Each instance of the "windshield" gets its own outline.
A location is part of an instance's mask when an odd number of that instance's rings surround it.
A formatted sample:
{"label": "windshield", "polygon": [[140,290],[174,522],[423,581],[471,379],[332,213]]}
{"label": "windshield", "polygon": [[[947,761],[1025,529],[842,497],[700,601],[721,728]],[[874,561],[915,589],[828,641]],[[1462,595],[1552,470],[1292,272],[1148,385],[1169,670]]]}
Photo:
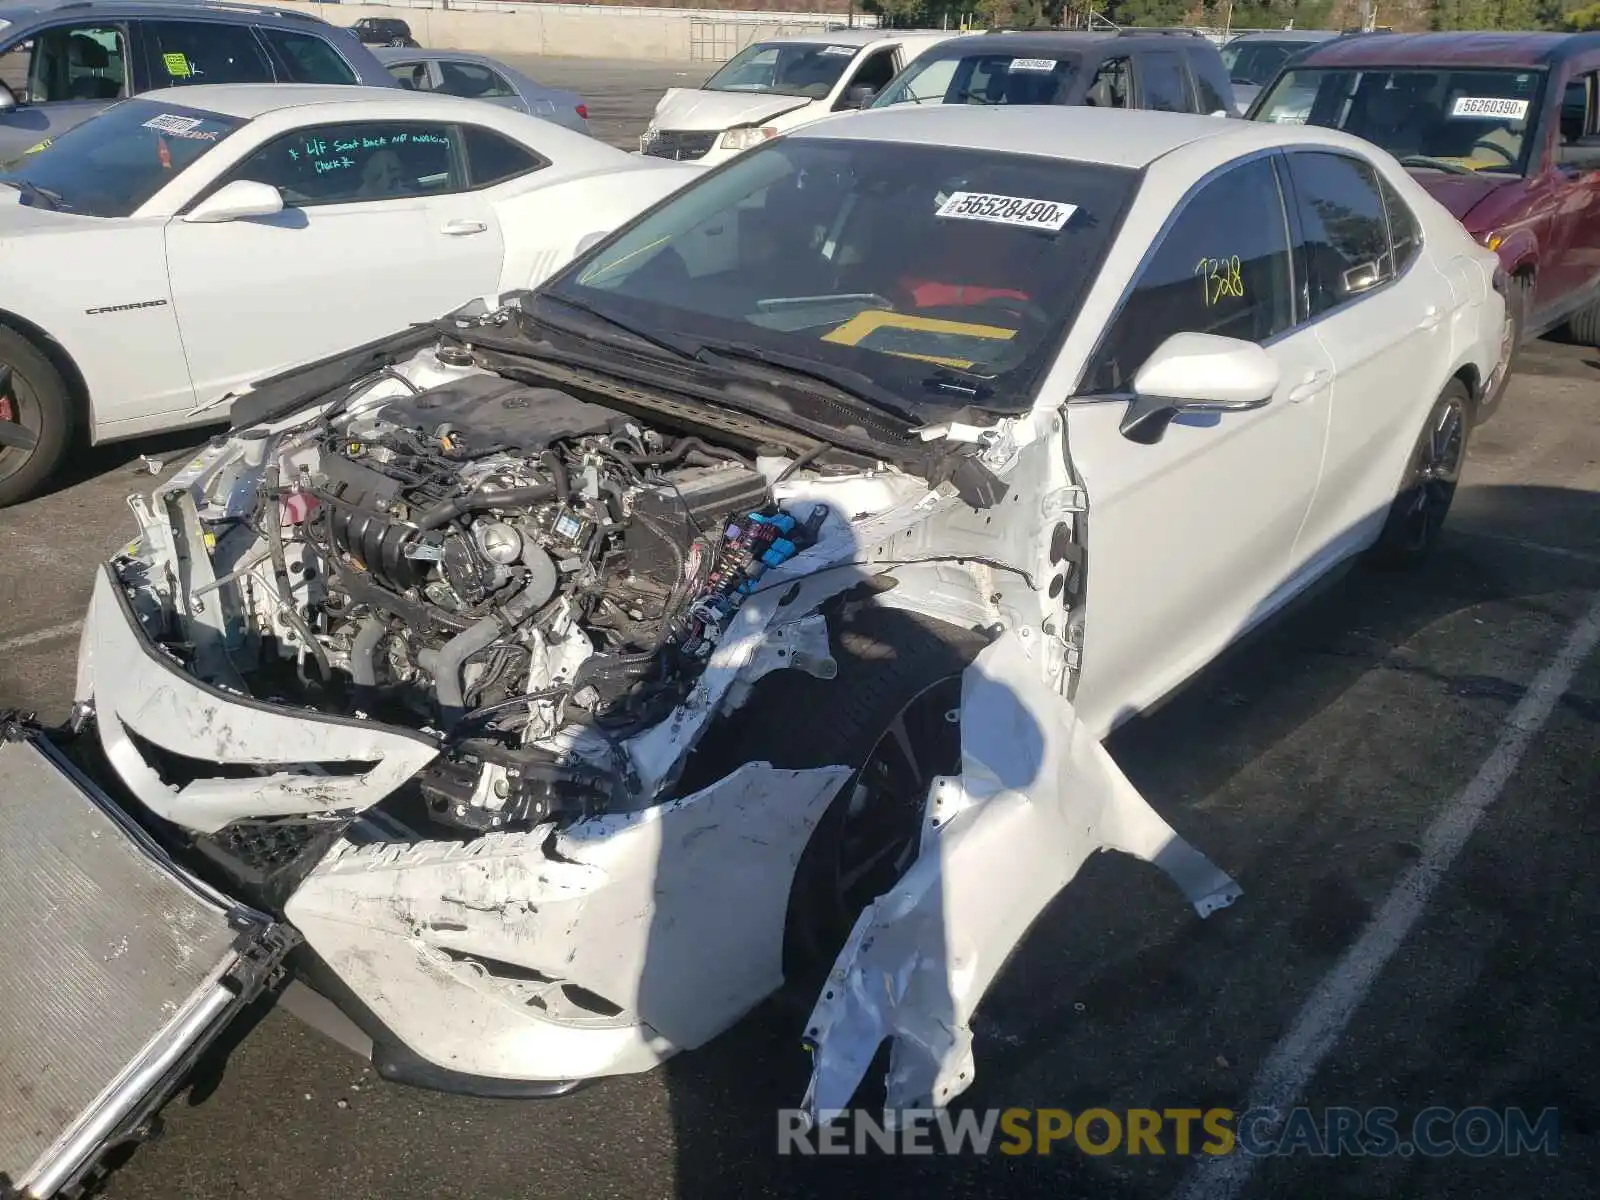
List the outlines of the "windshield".
{"label": "windshield", "polygon": [[1020,57],[1010,54],[985,53],[967,56],[924,59],[909,66],[871,106],[877,108],[903,103],[1044,105],[1067,102],[1079,65],[1078,56]]}
{"label": "windshield", "polygon": [[1306,43],[1254,41],[1250,42],[1237,42],[1222,49],[1220,53],[1232,83],[1265,86],[1283,63],[1294,54],[1306,48]]}
{"label": "windshield", "polygon": [[1525,70],[1375,69],[1301,69],[1288,72],[1258,104],[1254,119],[1284,123],[1307,123],[1342,130],[1375,143],[1408,166],[1454,171],[1522,172],[1534,142],[1529,126],[1543,88],[1543,72]]}
{"label": "windshield", "polygon": [[9,163],[0,172],[0,182],[22,185],[25,202],[90,216],[112,218],[129,216],[186,168],[244,124],[242,120],[199,109],[135,99],[118,103]]}
{"label": "windshield", "polygon": [[1070,324],[1136,187],[1138,175],[1125,169],[982,150],[855,140],[783,139],[749,153],[677,195],[565,272],[546,290],[646,333],[683,343],[741,345],[864,375],[912,408],[922,401],[971,400],[1004,412],[1026,409],[1035,377]]}
{"label": "windshield", "polygon": [[860,48],[855,46],[786,41],[751,45],[734,57],[704,84],[704,90],[745,92],[817,98],[827,97]]}

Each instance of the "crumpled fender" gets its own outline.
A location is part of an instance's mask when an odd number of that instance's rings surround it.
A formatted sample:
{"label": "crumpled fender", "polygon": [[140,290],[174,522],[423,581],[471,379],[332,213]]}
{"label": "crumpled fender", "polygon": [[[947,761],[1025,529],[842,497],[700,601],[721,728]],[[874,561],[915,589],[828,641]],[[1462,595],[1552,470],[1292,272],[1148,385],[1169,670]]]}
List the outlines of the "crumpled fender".
{"label": "crumpled fender", "polygon": [[890,1112],[944,1106],[976,1077],[970,1021],[979,1002],[1033,922],[1094,852],[1114,848],[1163,868],[1203,917],[1232,903],[1241,893],[1236,882],[1175,832],[1149,805],[1078,719],[1070,703],[1050,690],[1031,651],[1015,632],[1007,632],[984,650],[964,674],[961,709],[962,775],[933,780],[928,797],[919,857],[902,880],[861,914],[808,1021],[806,1041],[813,1053],[813,1073],[802,1105],[813,1121],[825,1121],[849,1103],[884,1038],[893,1039],[887,1087]]}

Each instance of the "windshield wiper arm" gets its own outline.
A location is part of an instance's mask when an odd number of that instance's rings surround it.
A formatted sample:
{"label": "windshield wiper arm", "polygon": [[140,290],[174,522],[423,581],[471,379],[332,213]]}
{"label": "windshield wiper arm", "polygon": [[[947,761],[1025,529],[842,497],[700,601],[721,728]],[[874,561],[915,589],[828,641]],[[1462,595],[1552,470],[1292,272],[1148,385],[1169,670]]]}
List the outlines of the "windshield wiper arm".
{"label": "windshield wiper arm", "polygon": [[26,180],[11,178],[0,178],[0,182],[17,190],[26,198],[33,201],[43,200],[48,208],[57,209],[63,206],[62,197],[56,192],[42,188]]}
{"label": "windshield wiper arm", "polygon": [[[594,320],[631,338],[654,347],[680,359],[694,359],[698,347],[641,330],[582,301],[560,294],[547,292],[538,295],[537,303],[542,304],[552,301],[582,313]],[[534,319],[566,333],[580,334],[579,330],[562,323],[553,322],[535,314]]]}
{"label": "windshield wiper arm", "polygon": [[1474,174],[1472,170],[1455,163],[1425,155],[1414,154],[1401,157],[1396,160],[1403,166],[1415,166],[1440,170],[1450,174],[1469,175]]}
{"label": "windshield wiper arm", "polygon": [[723,370],[747,375],[752,373],[746,363],[770,368],[780,374],[798,378],[813,384],[821,383],[882,415],[886,415],[915,423],[920,419],[907,411],[900,396],[854,371],[804,357],[794,356],[743,343],[717,342],[702,345],[694,356],[698,361]]}

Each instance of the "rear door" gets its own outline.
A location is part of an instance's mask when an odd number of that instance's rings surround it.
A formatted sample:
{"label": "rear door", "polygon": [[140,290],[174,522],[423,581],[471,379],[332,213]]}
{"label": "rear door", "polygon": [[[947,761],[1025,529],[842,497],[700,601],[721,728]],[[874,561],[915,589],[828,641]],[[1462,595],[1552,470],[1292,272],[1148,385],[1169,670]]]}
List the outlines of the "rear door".
{"label": "rear door", "polygon": [[139,86],[134,74],[129,29],[124,23],[87,20],[54,24],[8,44],[0,53],[0,78],[18,99],[18,106],[0,113],[0,161],[6,161],[88,119],[116,100],[128,96]]}
{"label": "rear door", "polygon": [[1320,488],[1296,547],[1296,566],[1314,570],[1369,542],[1389,511],[1404,462],[1447,375],[1452,356],[1452,315],[1458,299],[1433,260],[1413,239],[1391,243],[1389,206],[1403,219],[1405,203],[1367,160],[1345,152],[1298,150],[1287,155],[1299,230],[1298,260],[1312,329],[1332,360],[1334,373],[1328,443]]}
{"label": "rear door", "polygon": [[269,54],[250,26],[219,21],[140,19],[136,30],[143,48],[143,59],[153,88],[233,83],[276,83],[276,76]]}
{"label": "rear door", "polygon": [[522,99],[512,85],[503,75],[484,64],[466,60],[439,59],[434,63],[439,79],[436,90],[448,95],[481,100],[499,106],[547,118],[555,113],[555,105],[547,99],[535,101],[531,106]]}
{"label": "rear door", "polygon": [[218,181],[216,187],[241,178],[277,186],[287,207],[274,217],[210,224],[189,224],[180,215],[168,223],[166,236],[172,290],[198,402],[204,403],[263,376],[437,316],[498,287],[504,254],[500,225],[488,200],[469,186],[460,131],[453,123],[384,121],[329,124],[302,129],[271,140]]}

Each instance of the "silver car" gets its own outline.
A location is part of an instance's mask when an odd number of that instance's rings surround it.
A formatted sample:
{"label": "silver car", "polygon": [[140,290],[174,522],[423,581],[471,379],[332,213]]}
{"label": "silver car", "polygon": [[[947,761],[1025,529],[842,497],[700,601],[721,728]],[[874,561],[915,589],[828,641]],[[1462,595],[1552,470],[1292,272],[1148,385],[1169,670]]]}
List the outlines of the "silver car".
{"label": "silver car", "polygon": [[465,51],[386,47],[375,48],[373,52],[402,87],[480,100],[536,116],[584,133],[589,133],[587,106],[577,94],[543,85],[501,62],[486,56]]}

